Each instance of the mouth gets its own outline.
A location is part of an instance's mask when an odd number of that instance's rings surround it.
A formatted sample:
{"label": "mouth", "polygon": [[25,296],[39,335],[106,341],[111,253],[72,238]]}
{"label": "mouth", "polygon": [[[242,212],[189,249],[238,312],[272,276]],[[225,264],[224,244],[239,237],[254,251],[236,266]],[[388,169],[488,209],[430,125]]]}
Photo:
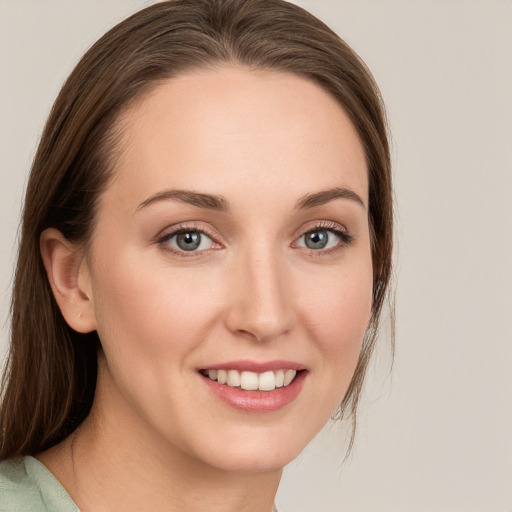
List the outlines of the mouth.
{"label": "mouth", "polygon": [[198,369],[198,374],[211,393],[227,405],[244,413],[270,413],[286,407],[296,400],[301,392],[309,372],[302,364],[296,362],[283,360],[276,360],[264,362],[257,362],[249,360],[240,360],[215,365]]}
{"label": "mouth", "polygon": [[241,371],[234,369],[203,369],[199,371],[202,375],[219,384],[247,391],[264,391],[268,392],[280,388],[285,388],[292,384],[299,374],[305,370],[298,370],[285,368],[269,371],[265,371],[260,373],[251,371]]}

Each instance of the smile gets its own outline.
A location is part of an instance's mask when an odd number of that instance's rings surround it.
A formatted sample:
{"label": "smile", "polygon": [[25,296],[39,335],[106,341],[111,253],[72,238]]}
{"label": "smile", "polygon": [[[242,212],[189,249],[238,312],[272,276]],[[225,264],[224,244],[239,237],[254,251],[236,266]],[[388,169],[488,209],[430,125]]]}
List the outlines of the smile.
{"label": "smile", "polygon": [[213,395],[229,406],[245,413],[271,413],[287,406],[297,399],[309,374],[309,370],[301,363],[283,360],[277,360],[262,362],[257,362],[249,360],[240,360],[221,363],[208,367],[201,368],[198,372],[203,382]]}
{"label": "smile", "polygon": [[248,391],[272,391],[278,388],[286,387],[290,385],[297,375],[297,371],[292,369],[280,369],[273,371],[266,371],[261,373],[257,373],[252,371],[239,371],[235,369],[223,370],[225,369],[209,369],[200,371],[210,379],[224,385]]}

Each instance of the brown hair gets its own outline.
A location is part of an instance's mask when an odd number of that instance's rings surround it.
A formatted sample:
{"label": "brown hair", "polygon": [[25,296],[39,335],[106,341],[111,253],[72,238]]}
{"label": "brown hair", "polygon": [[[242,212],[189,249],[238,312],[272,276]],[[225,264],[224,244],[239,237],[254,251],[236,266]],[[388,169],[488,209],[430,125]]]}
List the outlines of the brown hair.
{"label": "brown hair", "polygon": [[86,335],[75,332],[65,322],[53,297],[39,251],[40,234],[48,227],[56,227],[69,240],[84,244],[91,238],[98,198],[107,185],[114,169],[113,150],[116,145],[116,121],[129,104],[162,81],[185,70],[208,67],[228,62],[248,67],[290,72],[311,78],[332,94],[344,108],[357,130],[365,151],[369,176],[369,224],[371,229],[374,273],[373,288],[373,314],[356,370],[339,411],[339,416],[351,416],[355,428],[355,413],[369,359],[374,346],[379,318],[390,279],[392,247],[392,201],[390,159],[384,112],[379,91],[369,71],[352,49],[324,24],[300,7],[281,0],[171,0],[155,4],[138,12],[109,31],[85,54],[64,85],[54,105],[44,130],[33,164],[26,194],[12,304],[12,337],[8,362],[2,379],[3,397],[0,407],[0,460],[13,456],[37,453],[61,441],[79,425],[90,411],[95,391],[99,340],[95,332]]}

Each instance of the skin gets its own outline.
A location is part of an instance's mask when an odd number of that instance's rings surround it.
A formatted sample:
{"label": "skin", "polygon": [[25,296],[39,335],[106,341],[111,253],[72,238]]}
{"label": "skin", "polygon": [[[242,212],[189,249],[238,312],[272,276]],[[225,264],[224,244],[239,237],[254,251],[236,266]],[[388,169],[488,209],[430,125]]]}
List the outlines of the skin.
{"label": "skin", "polygon": [[[283,466],[294,459],[326,422],[344,396],[354,370],[371,313],[372,265],[368,219],[368,181],[364,153],[356,132],[341,106],[317,84],[292,74],[224,66],[217,69],[187,73],[162,84],[123,114],[120,124],[124,132],[119,146],[115,177],[101,197],[92,242],[87,254],[70,244],[54,228],[44,232],[40,245],[54,294],[68,323],[81,333],[97,329],[104,350],[99,356],[99,377],[92,412],[73,437],[37,457],[57,476],[83,512],[95,510],[227,511],[270,512]],[[294,401],[275,412],[245,412],[222,402],[208,387],[197,370],[232,360],[270,361],[278,359],[299,362],[307,371],[302,390]],[[139,206],[157,193],[175,188],[223,197],[225,212],[194,205],[180,199],[163,199]],[[208,233],[199,252],[180,251],[170,231],[183,226]],[[326,199],[314,207],[296,208],[306,195],[343,187],[355,196]],[[329,236],[329,249],[306,248],[304,234],[318,228]],[[332,229],[350,233],[350,244],[334,234]]]}

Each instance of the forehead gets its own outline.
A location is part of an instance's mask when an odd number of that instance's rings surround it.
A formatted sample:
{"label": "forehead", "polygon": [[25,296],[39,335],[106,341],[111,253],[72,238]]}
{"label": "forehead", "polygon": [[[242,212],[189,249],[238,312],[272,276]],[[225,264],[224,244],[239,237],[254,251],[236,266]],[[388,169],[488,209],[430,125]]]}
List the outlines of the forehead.
{"label": "forehead", "polygon": [[127,202],[137,203],[159,189],[180,188],[222,195],[242,196],[244,192],[265,194],[276,188],[289,195],[301,196],[315,189],[343,186],[353,188],[367,204],[367,170],[363,149],[356,131],[341,105],[328,93],[312,81],[290,73],[224,66],[217,69],[190,72],[168,80],[157,86],[122,115],[120,125],[122,134],[117,156],[116,173],[113,188],[117,187]]}

